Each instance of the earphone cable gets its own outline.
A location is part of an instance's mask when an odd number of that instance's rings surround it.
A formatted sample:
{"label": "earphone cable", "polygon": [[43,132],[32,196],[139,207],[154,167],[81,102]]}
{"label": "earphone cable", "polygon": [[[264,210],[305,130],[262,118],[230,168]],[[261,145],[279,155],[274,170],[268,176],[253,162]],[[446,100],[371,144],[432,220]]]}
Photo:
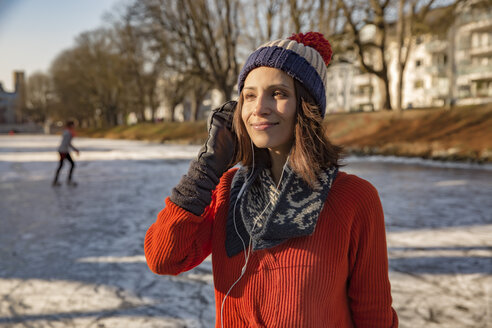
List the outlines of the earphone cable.
{"label": "earphone cable", "polygon": [[[246,247],[245,242],[238,231],[235,218],[236,206],[238,201],[246,188],[247,184],[252,176],[254,171],[254,166],[255,162],[254,157],[254,149],[252,141],[251,142],[253,153],[253,163],[252,170],[250,174],[246,179],[240,191],[234,204],[233,213],[233,221],[236,233],[239,237],[243,245],[243,249],[245,258],[245,262],[241,270],[241,273],[239,277],[231,286],[224,297],[222,301],[220,313],[221,328],[223,328],[223,313],[225,302],[230,293],[237,283],[242,279],[245,274],[252,250],[252,238],[250,237],[247,250]],[[253,226],[251,230],[252,232],[256,227],[256,225],[264,213],[271,203],[271,198],[268,203],[260,214],[253,222]],[[281,175],[279,181],[277,185],[277,189],[279,188],[287,165],[290,154],[289,154],[283,166]]]}

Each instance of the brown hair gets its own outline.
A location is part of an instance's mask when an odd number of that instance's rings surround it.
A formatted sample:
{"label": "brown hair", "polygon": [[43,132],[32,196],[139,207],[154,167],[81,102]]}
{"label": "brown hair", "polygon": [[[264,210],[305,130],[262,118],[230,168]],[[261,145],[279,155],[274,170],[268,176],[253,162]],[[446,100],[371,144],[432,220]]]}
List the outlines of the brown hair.
{"label": "brown hair", "polygon": [[[342,147],[334,145],[328,140],[323,124],[323,120],[320,111],[313,98],[300,82],[294,79],[295,88],[297,103],[297,112],[295,120],[294,137],[294,141],[289,159],[289,163],[292,169],[304,179],[309,185],[313,186],[317,181],[316,177],[320,170],[331,166],[340,167],[339,161],[341,156]],[[234,162],[240,162],[246,166],[251,166],[253,161],[251,141],[241,116],[243,101],[243,94],[241,91],[233,120],[233,124],[237,139],[237,150]]]}

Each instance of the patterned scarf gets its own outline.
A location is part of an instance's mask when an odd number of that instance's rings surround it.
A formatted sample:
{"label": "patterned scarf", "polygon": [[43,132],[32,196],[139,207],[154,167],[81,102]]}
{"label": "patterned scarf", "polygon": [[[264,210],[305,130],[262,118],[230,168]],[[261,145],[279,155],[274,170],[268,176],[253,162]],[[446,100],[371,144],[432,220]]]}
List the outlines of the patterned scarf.
{"label": "patterned scarf", "polygon": [[242,167],[236,173],[231,184],[230,203],[226,227],[226,240],[225,245],[228,256],[232,257],[245,249],[251,240],[253,250],[259,250],[274,247],[292,238],[311,235],[314,231],[320,213],[323,207],[329,191],[338,171],[335,167],[323,170],[318,175],[318,181],[314,188],[310,186],[286,164],[278,189],[268,168],[257,168],[252,175],[250,169]]}

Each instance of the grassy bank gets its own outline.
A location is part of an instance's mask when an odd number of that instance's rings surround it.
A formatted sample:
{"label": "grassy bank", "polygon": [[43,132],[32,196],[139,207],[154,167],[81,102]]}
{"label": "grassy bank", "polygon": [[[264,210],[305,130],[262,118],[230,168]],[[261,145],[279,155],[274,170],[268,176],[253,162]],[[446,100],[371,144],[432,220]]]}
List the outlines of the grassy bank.
{"label": "grassy bank", "polygon": [[[401,113],[388,112],[348,113],[328,115],[325,121],[328,135],[334,143],[343,145],[349,153],[372,155],[387,155],[404,156],[459,161],[492,162],[492,105],[481,106],[461,107],[450,110],[440,109],[420,109],[408,110]],[[178,123],[165,122],[167,123],[144,123],[131,126],[121,126],[109,129],[82,129],[77,133],[81,136],[94,137],[117,138],[193,144],[202,144],[206,137],[206,122],[192,122]]]}
{"label": "grassy bank", "polygon": [[144,123],[128,126],[119,126],[111,128],[99,128],[77,129],[77,135],[87,137],[102,138],[139,140],[154,141],[164,143],[169,142],[187,144],[200,144],[204,142],[207,136],[206,125],[204,120],[199,122],[182,122]]}
{"label": "grassy bank", "polygon": [[403,113],[383,112],[331,115],[327,120],[327,128],[330,137],[334,143],[343,144],[351,153],[405,156],[450,160],[470,160],[480,162],[492,162],[492,105],[479,106],[455,108],[451,110],[441,109],[424,109],[404,111]]}

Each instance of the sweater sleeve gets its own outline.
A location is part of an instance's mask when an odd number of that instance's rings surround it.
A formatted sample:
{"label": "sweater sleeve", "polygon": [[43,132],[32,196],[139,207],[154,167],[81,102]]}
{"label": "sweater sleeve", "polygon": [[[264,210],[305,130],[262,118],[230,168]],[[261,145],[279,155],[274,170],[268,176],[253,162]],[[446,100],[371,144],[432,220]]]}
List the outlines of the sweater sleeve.
{"label": "sweater sleeve", "polygon": [[351,232],[349,258],[350,268],[348,286],[348,297],[353,320],[355,327],[398,327],[398,317],[392,306],[391,289],[388,274],[388,261],[383,209],[376,189],[367,181],[361,179],[354,190],[356,203],[353,205],[357,208]]}
{"label": "sweater sleeve", "polygon": [[198,265],[209,255],[211,251],[212,219],[213,215],[211,205],[205,209],[204,215],[200,216],[195,215],[183,209],[171,202],[168,196],[165,201],[166,206],[158,215],[156,222],[151,225],[146,234],[144,245],[145,255],[149,268],[154,272],[158,274],[167,274],[176,275],[182,272],[189,270]]}
{"label": "sweater sleeve", "polygon": [[168,196],[165,201],[165,208],[159,213],[156,221],[148,228],[145,238],[144,247],[147,264],[152,271],[158,274],[164,274],[175,275],[193,268],[198,265],[211,253],[213,232],[213,223],[218,212],[227,213],[228,198],[231,180],[235,173],[236,169],[232,169],[224,174],[219,184],[212,193],[211,202],[201,215],[196,215],[180,207],[172,202]]}

